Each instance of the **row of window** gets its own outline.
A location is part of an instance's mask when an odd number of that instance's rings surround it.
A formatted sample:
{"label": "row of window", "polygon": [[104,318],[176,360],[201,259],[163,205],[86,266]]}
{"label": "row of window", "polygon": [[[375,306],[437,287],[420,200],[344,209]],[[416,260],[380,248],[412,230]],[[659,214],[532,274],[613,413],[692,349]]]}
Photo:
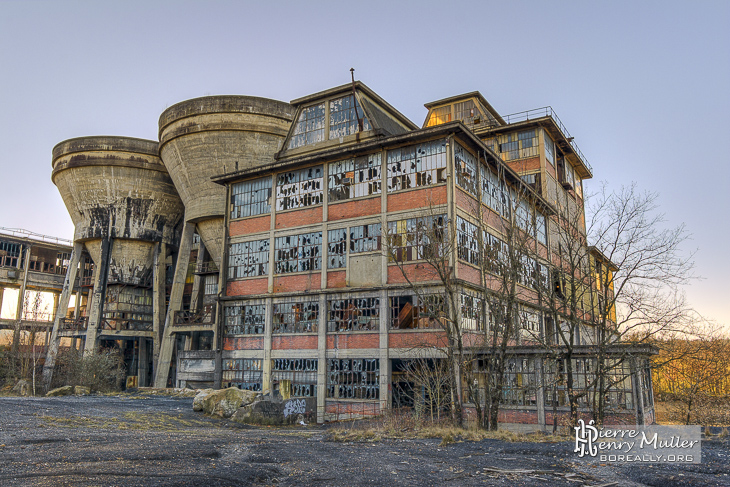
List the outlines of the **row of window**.
{"label": "row of window", "polygon": [[[425,294],[419,295],[392,296],[388,298],[389,316],[391,329],[442,329],[447,315],[442,294]],[[363,297],[359,298],[340,296],[326,300],[326,315],[327,331],[331,333],[358,331],[380,331],[380,297]],[[314,333],[318,331],[320,307],[318,301],[310,300],[295,301],[291,300],[272,304],[272,334]],[[224,332],[226,336],[253,335],[264,334],[267,310],[265,304],[230,305],[225,308]],[[484,311],[490,315],[490,323],[494,325],[502,319],[485,307],[481,297],[466,292],[460,294],[461,324],[462,330],[484,330]],[[535,336],[540,334],[540,314],[537,310],[523,306],[520,311],[519,320],[519,328]]]}
{"label": "row of window", "polygon": [[[327,397],[338,399],[379,399],[379,359],[329,359],[327,363]],[[317,372],[319,363],[318,359],[273,359],[271,377],[273,390],[285,398],[294,397],[317,397]],[[223,362],[222,381],[245,390],[261,391],[263,379],[263,361],[259,359],[228,359]]]}
{"label": "row of window", "polygon": [[[335,139],[359,132],[358,119],[362,122],[362,131],[371,130],[371,126],[358,101],[352,95],[348,95],[329,101],[329,139]],[[325,137],[326,114],[324,102],[303,108],[292,133],[288,148],[292,149],[324,141]]]}
{"label": "row of window", "polygon": [[[274,193],[277,211],[300,208],[317,205],[323,203],[324,179],[324,170],[322,165],[277,174],[275,188],[272,188],[272,180],[268,177],[236,183],[231,186],[231,218],[241,218],[271,213],[271,198]],[[387,186],[389,192],[446,182],[446,139],[408,146],[388,151],[387,156]],[[381,153],[375,153],[328,164],[327,175],[328,201],[333,202],[342,201],[354,198],[382,194],[382,176]]]}

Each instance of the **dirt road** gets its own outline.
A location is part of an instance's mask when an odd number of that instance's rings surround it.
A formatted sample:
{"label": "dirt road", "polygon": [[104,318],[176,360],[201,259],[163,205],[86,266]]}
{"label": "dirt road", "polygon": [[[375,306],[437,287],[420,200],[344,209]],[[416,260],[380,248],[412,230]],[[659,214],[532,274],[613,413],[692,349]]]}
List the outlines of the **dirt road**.
{"label": "dirt road", "polygon": [[192,399],[149,396],[85,396],[52,398],[0,397],[0,485],[39,486],[229,486],[262,485],[299,486],[462,486],[489,485],[514,487],[525,486],[589,486],[606,485],[633,486],[730,486],[730,447],[727,441],[703,441],[703,464],[687,466],[656,466],[643,464],[624,467],[578,462],[569,443],[511,443],[502,441],[458,442],[441,448],[439,440],[387,440],[370,443],[339,443],[326,440],[326,429],[317,426],[286,429],[255,428],[207,418],[191,410]]}

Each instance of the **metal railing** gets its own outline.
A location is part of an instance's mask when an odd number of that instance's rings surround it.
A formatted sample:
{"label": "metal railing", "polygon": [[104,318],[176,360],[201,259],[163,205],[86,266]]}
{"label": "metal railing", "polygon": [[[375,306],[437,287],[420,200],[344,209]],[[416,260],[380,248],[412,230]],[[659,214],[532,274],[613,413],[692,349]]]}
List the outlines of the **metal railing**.
{"label": "metal railing", "polygon": [[5,233],[6,235],[30,239],[48,243],[54,243],[68,246],[72,246],[73,242],[70,240],[46,235],[35,233],[24,229],[0,227],[0,232]]}
{"label": "metal railing", "polygon": [[101,323],[101,329],[107,331],[152,331],[153,327],[151,322],[135,320],[117,319],[104,319]]}
{"label": "metal railing", "polygon": [[548,117],[552,118],[563,135],[582,162],[591,173],[593,173],[593,169],[574,141],[574,139],[551,106],[539,108],[507,115],[502,117],[508,125],[509,124],[531,120],[539,118]]}
{"label": "metal railing", "polygon": [[188,311],[179,311],[175,312],[173,324],[178,326],[191,325],[212,325],[215,321],[216,312],[214,306],[209,309],[205,309],[196,312]]}
{"label": "metal railing", "polygon": [[206,274],[217,273],[218,269],[214,261],[208,261],[204,262],[197,263],[194,273],[199,274]]}
{"label": "metal railing", "polygon": [[76,319],[70,318],[61,318],[59,326],[60,330],[65,331],[83,331],[87,329],[88,323],[88,317],[80,317]]}

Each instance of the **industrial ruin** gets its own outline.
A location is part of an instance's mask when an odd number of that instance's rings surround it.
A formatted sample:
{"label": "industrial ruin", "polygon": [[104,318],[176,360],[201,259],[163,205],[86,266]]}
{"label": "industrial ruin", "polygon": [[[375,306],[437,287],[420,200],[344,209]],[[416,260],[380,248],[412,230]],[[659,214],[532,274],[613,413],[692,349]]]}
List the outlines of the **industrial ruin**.
{"label": "industrial ruin", "polygon": [[[159,119],[159,141],[107,136],[80,137],[59,143],[53,150],[52,177],[76,226],[72,242],[44,242],[13,235],[0,235],[1,286],[50,290],[56,295],[53,320],[44,320],[49,345],[42,376],[49,385],[62,338],[87,354],[108,346],[124,350],[129,386],[242,388],[302,400],[319,422],[378,414],[387,408],[418,407],[428,393],[415,391],[408,365],[418,358],[432,365],[443,359],[452,339],[447,328],[458,324],[459,343],[473,355],[473,387],[482,388],[485,336],[504,327],[492,297],[504,292],[499,282],[508,282],[519,312],[510,341],[499,422],[527,429],[546,429],[566,412],[566,385],[562,378],[564,363],[553,358],[561,323],[552,318],[540,289],[565,297],[565,280],[550,270],[566,244],[560,244],[557,214],[575,221],[577,245],[590,255],[591,273],[611,272],[613,264],[579,237],[586,236],[582,181],[593,177],[593,170],[551,107],[502,117],[478,91],[427,103],[428,117],[420,128],[364,84],[354,82],[287,102],[248,96],[210,96],[184,101],[164,110]],[[616,370],[604,399],[610,407],[606,422],[654,423],[648,348],[638,348]],[[580,309],[587,325],[576,328],[572,358],[579,388],[590,376],[597,333],[589,324],[598,304],[585,296]],[[512,279],[499,268],[516,245],[516,235],[525,249]],[[465,391],[460,399],[467,414],[474,406]],[[600,280],[583,291],[591,297]],[[443,311],[449,299],[454,312]]]}

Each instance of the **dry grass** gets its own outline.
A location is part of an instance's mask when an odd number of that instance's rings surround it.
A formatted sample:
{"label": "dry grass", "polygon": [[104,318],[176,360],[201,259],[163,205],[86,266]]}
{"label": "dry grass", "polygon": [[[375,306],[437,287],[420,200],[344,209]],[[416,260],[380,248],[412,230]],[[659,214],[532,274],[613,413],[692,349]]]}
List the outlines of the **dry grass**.
{"label": "dry grass", "polygon": [[386,439],[441,438],[441,446],[463,441],[480,441],[486,439],[493,439],[511,442],[549,442],[568,441],[569,437],[518,433],[506,430],[490,431],[478,429],[473,425],[463,428],[455,427],[445,422],[432,422],[416,418],[410,413],[389,412],[380,418],[366,421],[342,423],[329,429],[325,439],[330,441],[343,442],[371,442]]}
{"label": "dry grass", "polygon": [[210,422],[183,419],[181,414],[177,417],[159,413],[148,413],[144,414],[129,412],[120,417],[94,417],[78,416],[63,418],[59,418],[47,416],[42,416],[43,421],[50,425],[72,428],[94,428],[130,430],[178,431],[182,428],[188,428],[197,426],[204,427],[211,427]]}
{"label": "dry grass", "polygon": [[[706,426],[730,426],[730,398],[706,398],[698,402],[693,407],[690,423]],[[655,407],[656,419],[659,424],[686,424],[687,405],[680,401],[655,401]]]}

